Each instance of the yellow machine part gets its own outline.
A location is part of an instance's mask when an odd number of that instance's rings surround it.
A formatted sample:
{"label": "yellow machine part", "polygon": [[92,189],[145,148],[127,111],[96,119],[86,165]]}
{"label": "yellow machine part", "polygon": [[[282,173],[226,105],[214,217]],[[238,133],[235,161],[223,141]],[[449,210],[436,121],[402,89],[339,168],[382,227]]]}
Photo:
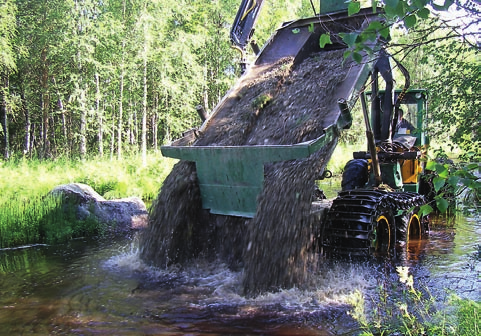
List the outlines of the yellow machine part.
{"label": "yellow machine part", "polygon": [[419,178],[419,174],[422,172],[422,168],[420,164],[419,160],[415,159],[411,160],[404,160],[401,164],[401,171],[402,179],[404,184],[411,183],[417,183]]}

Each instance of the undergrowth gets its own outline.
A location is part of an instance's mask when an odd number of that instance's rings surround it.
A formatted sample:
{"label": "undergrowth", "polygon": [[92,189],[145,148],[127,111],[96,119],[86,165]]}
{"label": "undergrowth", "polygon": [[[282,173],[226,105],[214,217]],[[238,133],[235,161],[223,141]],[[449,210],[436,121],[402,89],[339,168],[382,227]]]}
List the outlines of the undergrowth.
{"label": "undergrowth", "polygon": [[49,192],[58,185],[73,183],[83,183],[90,186],[106,199],[114,199],[133,196],[139,196],[148,205],[156,196],[164,179],[171,169],[176,160],[163,158],[160,154],[150,154],[146,165],[142,165],[141,158],[136,156],[123,158],[122,160],[94,159],[83,161],[62,159],[45,161],[22,159],[0,162],[0,173],[4,178],[0,179],[0,188],[2,192],[0,196],[0,248],[36,243],[52,243],[95,233],[101,233],[103,229],[92,219],[78,221],[73,211],[68,209],[69,205],[64,204],[59,199],[49,196]]}
{"label": "undergrowth", "polygon": [[467,336],[481,335],[481,318],[480,313],[481,303],[467,299],[462,299],[453,295],[448,302],[440,306],[434,297],[430,294],[429,289],[421,284],[415,286],[413,278],[409,273],[409,267],[396,267],[400,282],[387,285],[383,283],[378,286],[378,293],[379,297],[370,308],[366,309],[367,305],[363,296],[359,291],[353,294],[350,301],[352,308],[349,314],[359,322],[362,331],[360,335],[364,336],[385,335],[407,335],[411,336],[438,335]]}

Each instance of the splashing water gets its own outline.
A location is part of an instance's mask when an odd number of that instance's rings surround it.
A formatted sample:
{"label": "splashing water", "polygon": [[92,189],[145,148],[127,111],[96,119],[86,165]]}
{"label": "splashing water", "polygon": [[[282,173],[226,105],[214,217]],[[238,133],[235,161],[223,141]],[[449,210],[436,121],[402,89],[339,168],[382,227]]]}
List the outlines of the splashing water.
{"label": "splashing water", "polygon": [[[309,282],[309,273],[316,272],[315,251],[312,241],[319,223],[314,224],[309,218],[314,181],[322,174],[337,143],[336,139],[308,158],[275,163],[266,165],[263,189],[257,200],[257,213],[253,219],[213,215],[203,209],[196,174],[195,163],[180,161],[166,179],[157,199],[152,207],[149,226],[142,238],[140,257],[149,264],[164,268],[177,264],[187,267],[193,258],[202,257],[212,260],[220,257],[232,270],[242,269],[242,286],[244,294],[251,296],[293,287],[304,288]],[[276,145],[289,145],[315,139],[323,134],[325,127],[332,124],[332,107],[337,103],[336,88],[344,79],[350,67],[349,61],[344,61],[342,50],[318,53],[296,65],[293,59],[283,59],[267,68],[257,77],[244,79],[242,91],[235,98],[235,104],[231,102],[215,114],[215,119],[195,145],[210,146],[235,146],[263,144]],[[253,100],[261,95],[270,96],[270,103],[261,108],[253,105]]]}

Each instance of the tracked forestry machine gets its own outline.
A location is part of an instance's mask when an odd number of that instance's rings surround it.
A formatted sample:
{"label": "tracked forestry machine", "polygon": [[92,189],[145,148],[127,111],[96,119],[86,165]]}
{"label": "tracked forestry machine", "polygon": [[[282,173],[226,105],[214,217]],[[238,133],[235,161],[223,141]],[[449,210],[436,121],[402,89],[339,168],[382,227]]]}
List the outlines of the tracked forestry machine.
{"label": "tracked forestry machine", "polygon": [[[266,186],[266,167],[275,167],[276,162],[299,162],[317,156],[325,161],[316,173],[321,177],[333,151],[322,151],[329,145],[336,144],[341,132],[352,126],[351,111],[357,100],[361,103],[365,125],[354,125],[366,128],[367,150],[353,153],[353,159],[347,163],[343,175],[342,190],[336,198],[328,202],[311,198],[311,212],[298,222],[293,216],[293,227],[308,219],[313,229],[314,245],[327,255],[368,255],[393,251],[396,243],[404,242],[413,237],[421,239],[428,229],[428,221],[419,210],[425,204],[422,157],[428,143],[424,122],[427,110],[427,92],[423,90],[409,89],[409,73],[383,49],[383,40],[379,35],[371,44],[372,53],[365,53],[359,63],[327,56],[331,53],[343,54],[347,47],[341,38],[343,33],[360,32],[374,21],[380,20],[380,9],[367,8],[354,15],[348,16],[345,1],[320,1],[320,8],[313,17],[284,23],[260,50],[251,40],[256,19],[263,4],[262,0],[243,0],[231,31],[232,44],[241,51],[243,75],[198,129],[187,132],[184,137],[162,148],[163,155],[195,163],[203,209],[215,215],[255,218],[264,210],[259,204],[259,198]],[[238,129],[237,133],[247,134],[235,143],[206,140],[215,133],[224,132],[226,125],[237,122],[228,119],[243,98],[259,88],[257,84],[271,73],[273,64],[285,64],[290,59],[293,74],[279,79],[276,87],[267,94],[265,104],[257,104],[252,115],[244,118],[250,121],[249,127]],[[264,131],[270,125],[257,126],[267,114],[276,119],[275,113],[282,113],[283,127],[276,130],[278,138],[298,125],[305,125],[302,135],[292,142],[267,140],[254,142],[248,132]],[[323,106],[311,105],[299,115],[291,116],[290,109],[298,101],[284,95],[287,86],[299,85],[305,97],[315,97],[322,93],[327,97]],[[302,87],[303,78],[314,76],[314,70],[330,67],[335,83],[329,86],[319,82]],[[397,68],[405,78],[403,90],[394,90],[393,68]],[[307,60],[320,60],[310,71],[296,77],[296,70],[302,68]],[[256,58],[247,65],[246,49],[250,43]],[[321,38],[327,36],[331,39],[326,45],[320,43]],[[338,69],[344,68],[342,76],[334,77]]]}

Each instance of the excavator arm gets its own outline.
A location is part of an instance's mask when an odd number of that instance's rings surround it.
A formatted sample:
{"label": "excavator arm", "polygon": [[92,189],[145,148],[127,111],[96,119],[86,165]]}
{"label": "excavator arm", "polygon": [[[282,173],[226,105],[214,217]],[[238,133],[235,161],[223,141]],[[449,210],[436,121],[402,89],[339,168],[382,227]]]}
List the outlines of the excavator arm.
{"label": "excavator arm", "polygon": [[[254,32],[254,28],[261,9],[264,2],[264,0],[242,0],[238,11],[232,26],[230,34],[230,37],[232,44],[244,54],[246,47]],[[319,7],[319,14],[324,14],[339,11],[347,10],[347,2],[336,0],[320,0]],[[309,0],[315,14],[316,12],[313,2]]]}
{"label": "excavator arm", "polygon": [[231,41],[235,47],[239,49],[243,54],[245,51],[245,49],[254,32],[254,27],[264,1],[262,0],[242,0],[242,1],[234,21],[231,29],[230,36]]}
{"label": "excavator arm", "polygon": [[[376,141],[384,141],[391,142],[399,112],[399,107],[410,85],[410,75],[406,68],[392,57],[387,54],[385,50],[381,50],[377,61],[374,67],[372,86],[372,93],[373,97],[378,97],[379,87],[377,79],[378,73],[382,76],[386,84],[382,97],[382,101],[378,99],[373,99],[371,113],[372,125]],[[395,63],[405,78],[403,89],[394,102],[394,82],[392,70],[390,63],[391,58]]]}

